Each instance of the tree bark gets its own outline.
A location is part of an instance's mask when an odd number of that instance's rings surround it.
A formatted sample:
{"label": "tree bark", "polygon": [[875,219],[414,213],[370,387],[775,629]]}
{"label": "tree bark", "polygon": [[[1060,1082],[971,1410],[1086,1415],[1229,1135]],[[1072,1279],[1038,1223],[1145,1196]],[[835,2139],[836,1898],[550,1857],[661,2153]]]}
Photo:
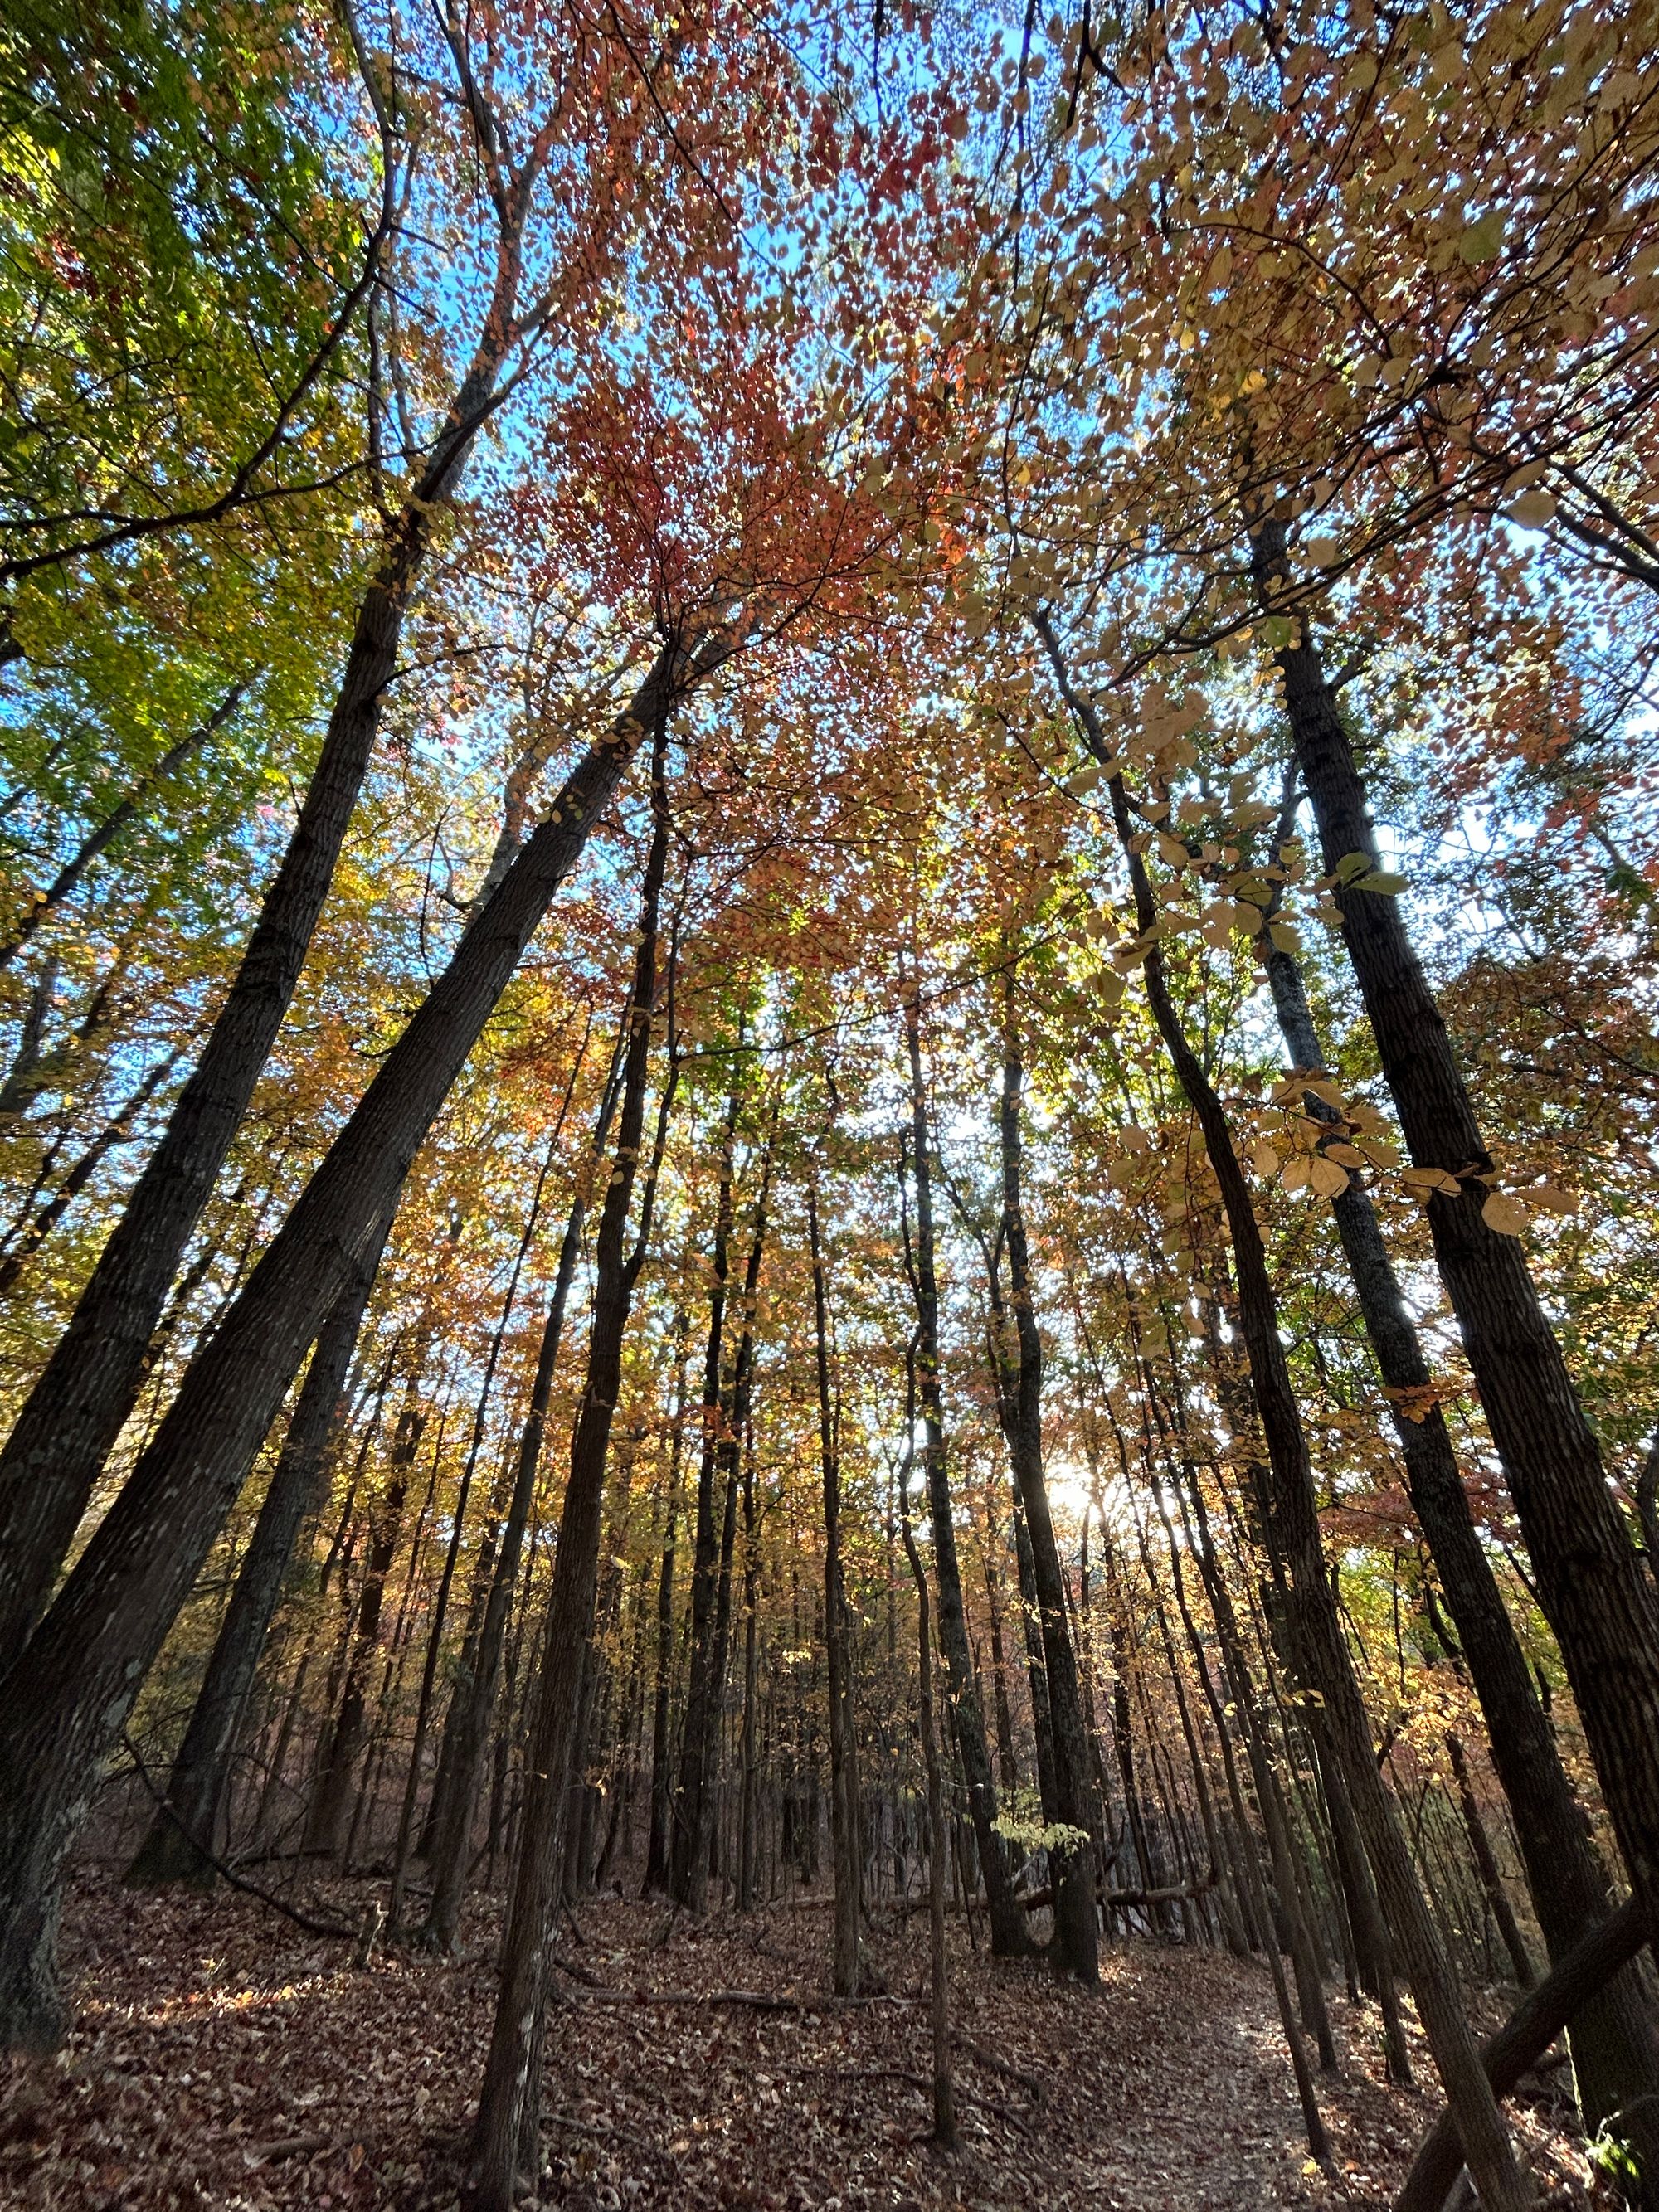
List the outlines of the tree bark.
{"label": "tree bark", "polygon": [[294,833],[265,896],[237,973],[199,1059],[51,1358],[21,1411],[0,1458],[0,1654],[15,1656],[38,1622],[100,1472],[142,1388],[146,1352],[182,1253],[241,1121],[299,978],[377,736],[383,697],[396,672],[404,621],[431,545],[438,512],[452,497],[479,427],[487,416],[510,343],[520,270],[519,237],[504,232],[492,299],[472,359],[418,483],[392,529],[386,550],[358,611],[339,691]]}
{"label": "tree bark", "polygon": [[347,1411],[345,1395],[349,1370],[380,1255],[378,1248],[358,1270],[322,1328],[170,1778],[165,1811],[159,1811],[127,1871],[128,1881],[147,1887],[183,1881],[211,1886],[215,1869],[204,1852],[216,1850],[215,1832],[228,1785],[231,1758],[299,1530],[321,1510]]}
{"label": "tree bark", "polygon": [[911,1161],[915,1192],[917,1218],[911,1280],[917,1316],[915,1364],[939,1608],[939,1642],[945,1655],[953,1726],[988,1899],[993,1954],[1001,1956],[1026,1955],[1032,1948],[1025,1916],[1016,1898],[1001,1838],[996,1830],[997,1801],[984,1730],[981,1704],[969,1643],[953,1519],[940,1393],[938,1312],[927,1103],[921,1068],[918,989],[913,981],[906,994],[904,1017],[911,1085]]}
{"label": "tree bark", "polygon": [[738,1102],[735,1089],[728,1103],[711,1261],[709,1310],[701,1412],[701,1439],[692,1570],[690,1674],[668,1854],[668,1888],[676,1903],[700,1908],[701,1856],[706,1830],[703,1802],[706,1742],[710,1730],[720,1544],[714,1510],[714,1483],[723,1414],[724,1331],[732,1207],[733,1157]]}
{"label": "tree bark", "polygon": [[171,1408],[23,1656],[3,1677],[0,1721],[0,2044],[52,2044],[62,2027],[54,1964],[63,1858],[82,1823],[100,1764],[118,1739],[145,1672],[224,1520],[305,1352],[400,1188],[410,1164],[541,920],[620,783],[642,732],[692,679],[731,648],[718,640],[690,665],[679,644],[665,644],[627,714],[586,755],[392,1051],[252,1274],[191,1364]]}
{"label": "tree bark", "polygon": [[[1113,817],[1129,869],[1139,928],[1148,943],[1144,963],[1149,1002],[1178,1081],[1199,1121],[1231,1231],[1240,1316],[1255,1403],[1267,1449],[1262,1531],[1300,1673],[1324,1701],[1327,1722],[1370,1857],[1384,1912],[1401,1951],[1430,2045],[1462,2136],[1468,2161],[1489,2212],[1520,2212],[1534,2202],[1478,2057],[1453,1972],[1433,1928],[1386,1789],[1377,1771],[1364,1704],[1354,1674],[1326,1565],[1307,1445],[1279,1329],[1277,1302],[1251,1198],[1226,1115],[1170,999],[1156,928],[1158,911],[1144,863],[1136,849],[1121,775],[1109,780]],[[1063,691],[1103,766],[1112,754],[1093,710],[1071,685],[1051,626],[1043,634]]]}
{"label": "tree bark", "polygon": [[[1463,1187],[1429,1198],[1429,1232],[1537,1577],[1540,1605],[1556,1636],[1630,1878],[1659,1929],[1659,1597],[1606,1482],[1606,1468],[1516,1237],[1503,1237],[1481,1221],[1492,1162],[1443,1018],[1407,933],[1397,898],[1343,886],[1343,934],[1413,1164],[1448,1172]],[[1458,1547],[1442,1577],[1484,1706],[1483,1671],[1503,1709],[1488,1714],[1494,1753],[1511,1761],[1520,1797],[1552,1833],[1534,1894],[1548,1912],[1553,1889],[1568,1888],[1566,1913],[1543,1924],[1547,1942],[1571,1942],[1606,1906],[1606,1891],[1571,1795],[1550,1779],[1559,1761],[1525,1710],[1532,1705],[1491,1609],[1465,1632],[1457,1607],[1478,1595],[1480,1551],[1449,1449],[1437,1449],[1434,1408],[1416,1458],[1425,1477],[1429,1539]],[[1352,853],[1380,866],[1364,783],[1312,638],[1280,653],[1291,738],[1329,872]],[[1649,2093],[1656,2074],[1624,1984],[1605,1993],[1615,2015],[1586,2036],[1586,2102]],[[1270,524],[1254,540],[1258,574],[1267,580],[1283,557],[1283,536]],[[1413,1371],[1427,1385],[1430,1375],[1419,1351]]]}
{"label": "tree bark", "polygon": [[[657,916],[668,849],[669,817],[664,777],[665,706],[654,739],[653,785],[653,835],[645,872],[617,1147],[597,1236],[593,1318],[586,1384],[574,1434],[526,1767],[523,1804],[503,1948],[501,1987],[471,2144],[467,2199],[475,2212],[511,2212],[520,2172],[538,2152],[540,2035],[563,1863],[563,1826],[580,1692],[592,1634],[604,1489],[611,1428],[621,1387],[623,1340],[633,1291],[647,1247],[657,1161],[647,1176],[637,1240],[628,1251],[627,1226],[639,1161],[657,983]],[[677,1072],[672,1053],[659,1129],[658,1160]]]}
{"label": "tree bark", "polygon": [[1073,1834],[1050,1851],[1055,1893],[1054,1949],[1055,1962],[1076,1978],[1092,1984],[1099,1976],[1094,1871],[1098,1821],[1090,1783],[1088,1747],[1076,1659],[1069,1627],[1064,1577],[1046,1484],[1042,1442],[1042,1346],[1036,1316],[1021,1188],[1023,1064],[1010,970],[1004,1005],[1004,1063],[999,1120],[1002,1186],[1002,1225],[1017,1348],[1015,1359],[1000,1363],[999,1409],[1030,1546],[1053,1744],[1054,1821]]}
{"label": "tree bark", "polygon": [[[901,1474],[901,1515],[904,1545],[917,1593],[920,1729],[923,1750],[928,1839],[929,1896],[930,2021],[933,2067],[933,2141],[945,2151],[957,2146],[951,2069],[945,1915],[946,1848],[943,1780],[935,1716],[933,1638],[927,1580],[911,1528],[904,1474]],[[912,1383],[910,1428],[914,1427],[915,1392]]]}
{"label": "tree bark", "polygon": [[841,1546],[841,1472],[837,1413],[831,1376],[826,1272],[822,1243],[816,1179],[808,1178],[805,1194],[813,1294],[815,1370],[825,1537],[824,1605],[831,1779],[831,1840],[835,1893],[832,1942],[832,1984],[838,1996],[855,1996],[860,1988],[860,1932],[862,1876],[861,1820],[849,1615]]}

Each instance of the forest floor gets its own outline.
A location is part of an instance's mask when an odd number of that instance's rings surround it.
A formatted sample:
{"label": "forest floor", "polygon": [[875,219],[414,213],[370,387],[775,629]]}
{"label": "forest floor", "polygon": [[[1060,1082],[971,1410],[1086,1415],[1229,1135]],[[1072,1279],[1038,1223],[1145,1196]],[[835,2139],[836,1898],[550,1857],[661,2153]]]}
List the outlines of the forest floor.
{"label": "forest floor", "polygon": [[[871,1954],[891,1996],[854,2007],[811,2008],[826,1984],[828,1900],[805,1897],[753,1916],[672,1923],[665,1907],[613,1899],[588,1904],[564,1942],[583,1979],[560,1978],[566,2002],[549,2028],[541,2204],[595,2212],[738,2207],[921,2212],[1257,2212],[1257,2208],[1385,2206],[1437,2100],[1382,2083],[1375,2011],[1335,2002],[1344,2075],[1320,2087],[1340,2172],[1328,2178],[1308,2163],[1267,1975],[1260,1966],[1134,1939],[1109,1948],[1098,1991],[1062,1984],[1039,1966],[990,1965],[957,1925],[953,1982],[961,2150],[947,2159],[931,2148],[923,1917],[873,1936]],[[65,1919],[64,1956],[76,2027],[58,2057],[16,2065],[0,2086],[0,2204],[70,2212],[148,2212],[180,2206],[246,2212],[299,2206],[437,2212],[456,2205],[458,2166],[492,2011],[495,1904],[479,1905],[459,1965],[391,1953],[355,1967],[350,1944],[309,1935],[247,1897],[136,1894],[98,1871],[80,1881]],[[1518,2120],[1552,2207],[1594,2203],[1584,2160],[1534,2108]],[[329,1887],[322,1910],[355,1920],[371,1887]],[[802,2000],[800,2008],[708,2000],[737,1992]]]}

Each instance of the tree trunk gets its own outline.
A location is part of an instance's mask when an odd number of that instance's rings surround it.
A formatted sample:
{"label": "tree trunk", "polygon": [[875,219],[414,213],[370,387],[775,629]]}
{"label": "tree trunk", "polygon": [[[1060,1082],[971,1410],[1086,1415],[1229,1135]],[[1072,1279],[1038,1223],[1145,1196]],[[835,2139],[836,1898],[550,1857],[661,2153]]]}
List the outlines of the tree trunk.
{"label": "tree trunk", "polygon": [[1025,1914],[1016,1898],[1001,1838],[996,1832],[997,1802],[985,1735],[981,1705],[969,1644],[951,1504],[940,1396],[938,1316],[927,1103],[921,1070],[917,986],[912,982],[905,999],[905,1023],[911,1082],[911,1143],[917,1218],[911,1281],[917,1315],[915,1365],[939,1616],[939,1640],[945,1659],[953,1726],[989,1908],[992,1951],[999,1956],[1025,1955],[1032,1948]]}
{"label": "tree trunk", "polygon": [[832,1388],[826,1278],[815,1178],[806,1183],[806,1206],[813,1293],[815,1369],[825,1536],[824,1606],[831,1780],[831,1846],[835,1891],[832,1942],[832,1984],[836,1995],[854,1996],[860,1988],[860,1934],[862,1874],[860,1805],[849,1616],[841,1547],[841,1480],[838,1413]]}
{"label": "tree trunk", "polygon": [[[946,1844],[941,1761],[935,1718],[933,1638],[927,1581],[911,1528],[906,1489],[902,1487],[902,1522],[905,1549],[918,1595],[919,1717],[925,1770],[929,1872],[930,2021],[933,2067],[933,2141],[943,2150],[953,2150],[957,2145],[951,2072],[945,1913]],[[914,1388],[910,1425],[914,1428]]]}
{"label": "tree trunk", "polygon": [[1042,1348],[1035,1313],[1021,1188],[1023,1067],[1011,969],[1005,984],[1003,1080],[999,1119],[1003,1199],[1002,1222],[1017,1347],[1012,1376],[1004,1360],[998,1405],[1030,1545],[1053,1743],[1054,1822],[1072,1835],[1049,1852],[1054,1872],[1054,1961],[1079,1980],[1093,1983],[1098,1977],[1097,1921],[1094,1868],[1098,1821],[1090,1783],[1088,1747],[1076,1659],[1068,1622],[1065,1581],[1046,1484],[1042,1443]]}
{"label": "tree trunk", "polygon": [[159,1811],[127,1872],[128,1881],[148,1887],[185,1880],[211,1885],[215,1871],[198,1844],[211,1852],[228,1782],[231,1756],[300,1528],[321,1510],[347,1410],[344,1394],[353,1352],[380,1255],[378,1249],[351,1280],[321,1330],[171,1776],[165,1809]]}
{"label": "tree trunk", "polygon": [[386,1584],[399,1542],[410,1472],[428,1419],[416,1400],[420,1377],[411,1371],[406,1401],[394,1431],[386,1489],[378,1512],[372,1515],[370,1547],[359,1600],[351,1651],[340,1704],[325,1729],[319,1750],[316,1780],[301,1849],[338,1859],[342,1853],[354,1771],[363,1744],[368,1713],[368,1674],[378,1644]]}
{"label": "tree trunk", "polygon": [[719,1536],[714,1513],[714,1480],[721,1428],[724,1329],[732,1206],[733,1155],[738,1103],[735,1089],[728,1103],[711,1261],[709,1312],[701,1413],[701,1438],[692,1574],[690,1678],[683,1723],[678,1779],[674,1795],[668,1861],[668,1888],[676,1903],[692,1905],[701,1879],[702,1842],[707,1833],[703,1802],[707,1743],[712,1725],[711,1704],[719,1559]]}
{"label": "tree trunk", "polygon": [[25,1402],[0,1457],[0,1652],[15,1654],[39,1620],[106,1460],[142,1388],[146,1352],[183,1250],[241,1121],[299,978],[376,739],[383,697],[396,672],[405,615],[433,539],[438,512],[452,497],[479,427],[486,417],[510,340],[520,269],[517,237],[504,240],[492,299],[471,362],[419,481],[392,530],[385,554],[359,608],[339,691],[294,833],[204,1050],[47,1364]]}
{"label": "tree trunk", "polygon": [[[1442,1409],[1432,1399],[1431,1373],[1367,1191],[1352,1177],[1332,1202],[1333,1215],[1356,1288],[1370,1345],[1389,1401],[1413,1508],[1428,1544],[1485,1721],[1496,1771],[1510,1807],[1535,1913],[1551,1959],[1565,1956],[1607,1912],[1609,1886],[1584,1814],[1574,1796],[1485,1547],[1476,1529]],[[1581,2109],[1589,2132],[1629,2100],[1650,2092],[1659,2079],[1650,2033],[1632,1972],[1623,1971],[1601,1987],[1568,2033]],[[1313,1073],[1325,1064],[1299,969],[1291,955],[1275,948],[1267,957],[1267,976],[1292,1067]],[[1330,1105],[1309,1093],[1308,1109],[1318,1118],[1330,1115]]]}
{"label": "tree trunk", "polygon": [[685,1351],[689,1317],[682,1309],[675,1316],[676,1371],[670,1467],[656,1596],[650,1805],[647,1859],[641,1894],[650,1896],[666,1887],[672,1786],[670,1733],[675,1628],[673,1601],[677,1530],[680,1504],[685,1404]]}
{"label": "tree trunk", "polygon": [[186,1373],[173,1406],[22,1656],[4,1676],[0,1716],[0,2044],[51,2045],[62,2027],[55,1965],[63,1857],[81,1826],[101,1760],[118,1739],[145,1672],[220,1529],[305,1352],[396,1198],[410,1164],[544,913],[617,788],[643,729],[730,646],[720,640],[690,665],[678,644],[665,644],[630,708],[605,740],[591,747],[391,1052],[273,1242]]}
{"label": "tree trunk", "polygon": [[[522,1811],[503,1947],[501,1987],[471,2145],[467,2198],[476,2212],[511,2212],[520,2172],[538,2156],[541,2033],[563,1862],[562,1827],[582,1682],[592,1633],[604,1490],[611,1432],[621,1386],[623,1342],[633,1289],[646,1254],[657,1161],[647,1176],[638,1237],[631,1252],[626,1249],[627,1226],[640,1155],[657,981],[657,915],[668,849],[669,818],[664,779],[665,706],[654,738],[653,785],[654,830],[645,873],[617,1148],[597,1231],[593,1316],[586,1380],[573,1440],[526,1761]],[[677,1073],[672,1053],[658,1124],[658,1161]]]}
{"label": "tree trunk", "polygon": [[[1354,1673],[1326,1566],[1307,1445],[1279,1326],[1277,1303],[1249,1192],[1224,1111],[1185,1034],[1168,992],[1160,948],[1152,937],[1144,961],[1148,999],[1178,1081],[1199,1121],[1231,1230],[1240,1315],[1255,1403],[1267,1449],[1262,1530],[1299,1670],[1324,1701],[1334,1749],[1350,1792],[1389,1924],[1398,1943],[1424,2025],[1487,2212],[1521,2212],[1533,2202],[1479,2058],[1452,1970],[1435,1933],[1389,1796],[1376,1769],[1368,1717]],[[1158,914],[1144,862],[1136,850],[1122,778],[1115,773],[1109,782],[1114,821],[1128,866],[1142,937],[1155,928]],[[1044,634],[1063,689],[1103,766],[1112,756],[1094,711],[1071,687],[1051,627]]]}
{"label": "tree trunk", "polygon": [[[1558,1341],[1536,1295],[1520,1239],[1492,1231],[1481,1218],[1492,1164],[1439,1010],[1407,936],[1397,898],[1349,884],[1340,890],[1344,936],[1413,1163],[1458,1178],[1459,1194],[1432,1193],[1426,1209],[1436,1254],[1531,1557],[1542,1607],[1559,1642],[1614,1830],[1653,1932],[1659,1935],[1659,1589],[1644,1569],[1608,1484],[1598,1443],[1582,1412]],[[1316,647],[1305,638],[1279,655],[1296,758],[1315,810],[1327,872],[1352,854],[1380,866],[1364,786]],[[1283,560],[1283,532],[1272,524],[1256,533],[1253,552],[1265,587]]]}
{"label": "tree trunk", "polygon": [[[526,1529],[544,1442],[546,1423],[571,1286],[580,1249],[587,1203],[585,1186],[579,1184],[562,1241],[555,1282],[515,1459],[513,1487],[493,1557],[480,1563],[483,1596],[477,1632],[461,1655],[446,1723],[425,1853],[431,1871],[434,1890],[419,1940],[447,1953],[453,1949],[470,1869],[472,1819]],[[626,1007],[590,1151],[595,1167],[603,1157],[620,1089],[625,1048],[631,1031],[631,1000]]]}

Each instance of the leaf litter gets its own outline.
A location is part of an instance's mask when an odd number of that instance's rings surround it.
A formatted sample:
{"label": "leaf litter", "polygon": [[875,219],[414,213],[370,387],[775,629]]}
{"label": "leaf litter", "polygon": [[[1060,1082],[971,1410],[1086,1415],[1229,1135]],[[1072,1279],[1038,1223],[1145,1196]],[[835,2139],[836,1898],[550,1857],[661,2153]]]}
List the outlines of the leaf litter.
{"label": "leaf litter", "polygon": [[[1384,2083],[1376,2008],[1334,1998],[1343,2075],[1320,2084],[1337,2171],[1323,2174],[1309,2161],[1266,1974],[1259,1966],[1137,1938],[1105,1948],[1100,1989],[1080,1990],[1036,1965],[990,1962],[959,1922],[952,1930],[952,2002],[961,2150],[947,2158],[932,2147],[923,1926],[915,1919],[871,1932],[868,1957],[886,1994],[848,2006],[827,1996],[827,1900],[811,1897],[695,1924],[654,1902],[590,1900],[568,1929],[544,2087],[544,2172],[528,2205],[605,2212],[750,2207],[804,2212],[1267,2212],[1268,2207],[1383,2208],[1439,2103],[1419,2039],[1414,2090]],[[453,2212],[493,2004],[498,1902],[476,1904],[454,1962],[393,1949],[356,1967],[349,1946],[319,1940],[234,1894],[146,1893],[87,1871],[65,1916],[64,1963],[76,2020],[67,2046],[51,2059],[12,2062],[0,2095],[0,2204],[35,2212],[286,2211]],[[1607,2203],[1566,2133],[1556,2069],[1513,2113],[1550,2207]],[[331,1887],[331,1907],[349,1920],[373,1888],[343,1881]]]}

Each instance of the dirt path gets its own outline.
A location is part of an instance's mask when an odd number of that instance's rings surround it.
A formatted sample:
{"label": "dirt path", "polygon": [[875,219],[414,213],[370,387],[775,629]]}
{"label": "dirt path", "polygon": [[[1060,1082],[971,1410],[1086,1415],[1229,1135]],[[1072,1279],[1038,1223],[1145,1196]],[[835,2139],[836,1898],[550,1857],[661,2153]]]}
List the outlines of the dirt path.
{"label": "dirt path", "polygon": [[[1342,2171],[1330,2179],[1309,2166],[1266,1977],[1258,1967],[1136,1942],[1110,1950],[1098,1992],[1062,1987],[1038,1968],[993,1969],[963,1945],[955,1976],[963,2148],[944,2160],[927,2144],[926,2013],[904,1999],[921,1986],[920,1923],[875,1946],[891,1999],[849,2010],[642,2002],[621,1992],[736,1990],[817,1997],[828,1932],[824,1911],[811,1902],[701,1930],[678,1925],[665,1945],[662,1910],[614,1901],[588,1907],[571,1954],[605,1991],[575,1982],[550,2034],[544,2204],[610,2212],[659,2208],[961,2209],[981,2212],[1261,2212],[1280,2206],[1382,2207],[1434,2100],[1384,2088],[1374,2075],[1375,2014],[1338,2004],[1346,2077],[1322,2092]],[[491,1912],[468,1929],[470,1965],[384,1958],[356,1971],[347,1946],[312,1938],[243,1899],[146,1898],[96,1878],[73,1901],[64,1950],[80,2011],[72,2042],[56,2061],[14,2069],[0,2112],[0,2204],[71,2212],[206,2206],[228,2212],[305,2205],[434,2212],[455,2205],[458,2162],[489,2020]],[[1589,2204],[1583,2163],[1533,2118],[1524,2125],[1556,2206]],[[368,1890],[337,1894],[335,1910],[354,1917]]]}

